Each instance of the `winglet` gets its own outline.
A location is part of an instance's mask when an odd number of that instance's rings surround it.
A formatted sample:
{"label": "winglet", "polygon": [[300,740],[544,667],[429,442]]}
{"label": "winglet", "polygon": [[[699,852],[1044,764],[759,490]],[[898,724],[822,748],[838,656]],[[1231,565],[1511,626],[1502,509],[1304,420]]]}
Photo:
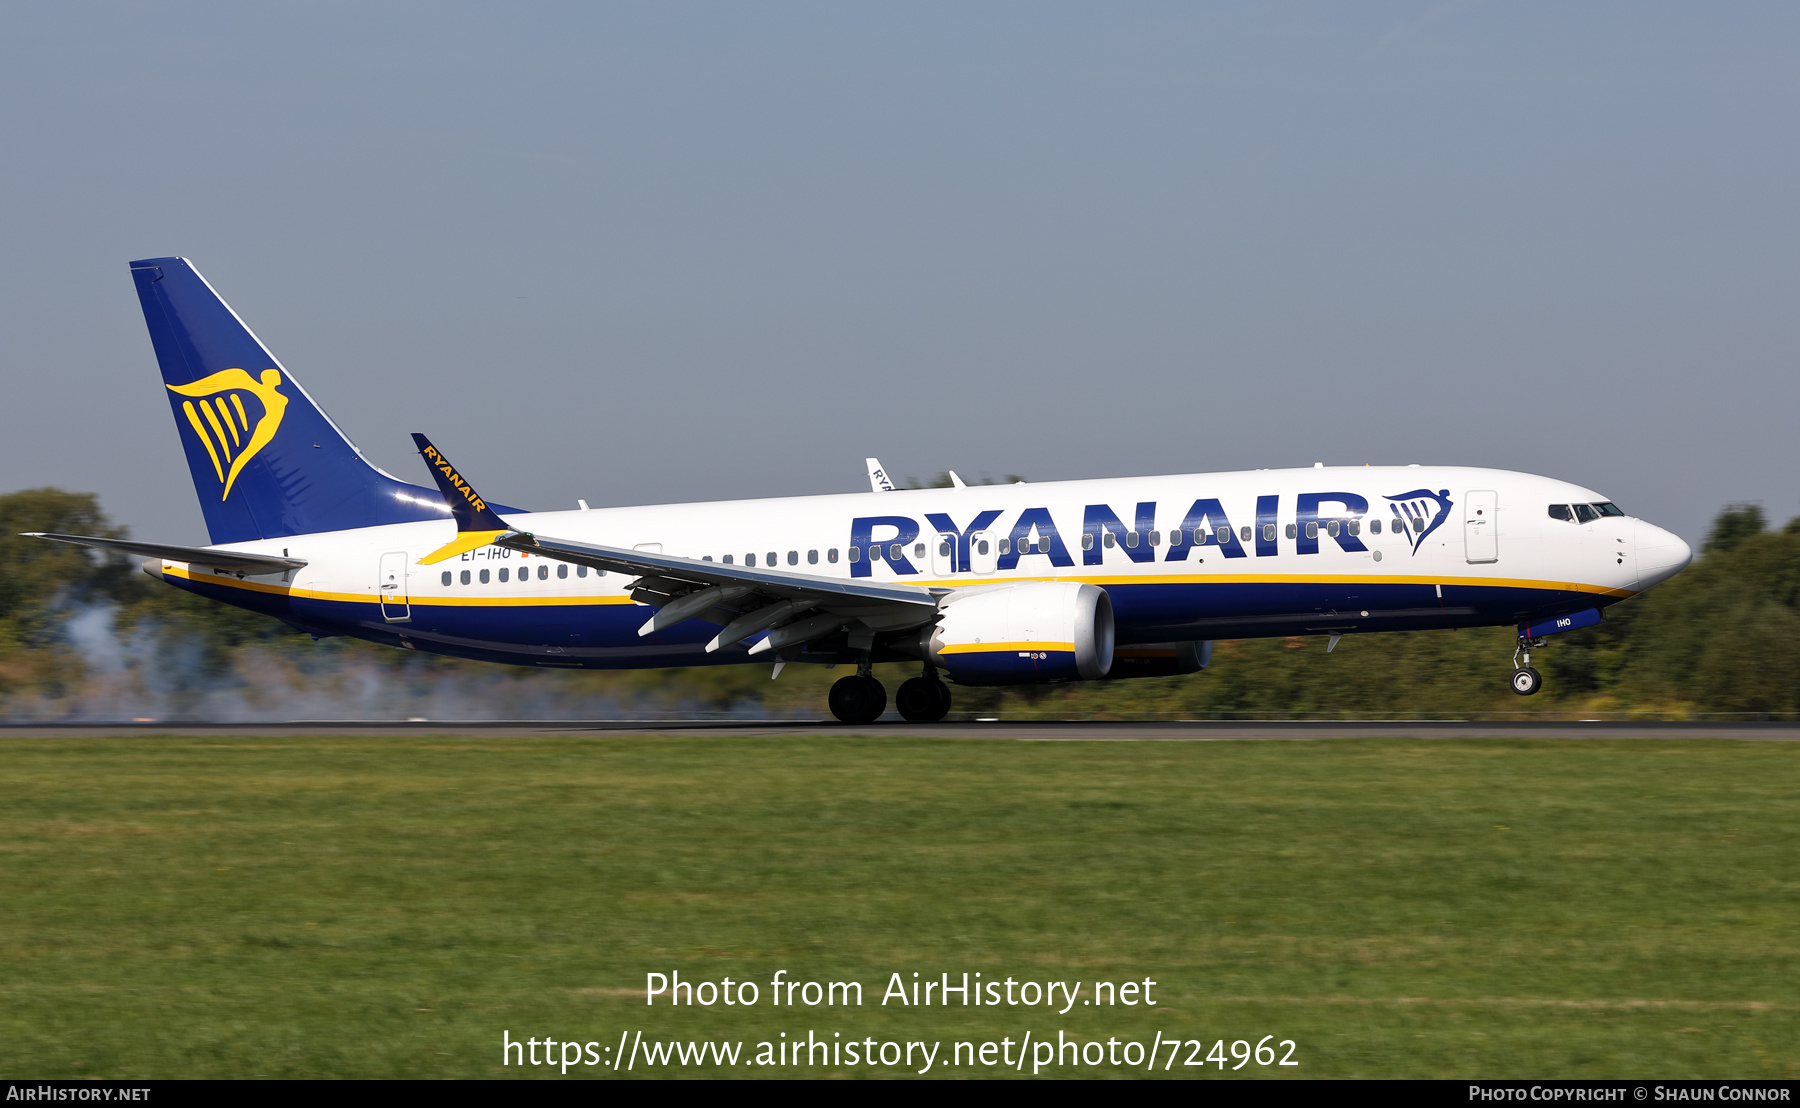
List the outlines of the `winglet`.
{"label": "winglet", "polygon": [[871,457],[866,459],[866,463],[871,487],[873,492],[895,491],[895,487],[876,458]]}
{"label": "winglet", "polygon": [[514,530],[494,512],[473,488],[423,434],[413,433],[413,438],[451,509],[457,524],[458,534],[453,541],[421,559],[418,564],[425,565],[433,564],[489,544],[502,535]]}

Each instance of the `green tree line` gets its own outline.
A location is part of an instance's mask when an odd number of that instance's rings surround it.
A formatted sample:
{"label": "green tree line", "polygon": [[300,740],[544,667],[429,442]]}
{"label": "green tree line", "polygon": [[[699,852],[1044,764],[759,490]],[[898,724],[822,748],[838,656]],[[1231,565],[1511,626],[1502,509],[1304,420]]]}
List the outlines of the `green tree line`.
{"label": "green tree line", "polygon": [[[776,681],[767,665],[601,672],[534,670],[457,661],[338,638],[316,641],[280,622],[195,597],[143,575],[134,559],[19,536],[29,530],[119,536],[92,494],[34,488],[0,496],[0,718],[563,718],[714,714],[820,717],[826,687],[843,672],[789,665]],[[1458,718],[1513,715],[1583,716],[1618,712],[1675,717],[1725,713],[1787,717],[1800,711],[1800,518],[1773,531],[1759,506],[1738,504],[1720,511],[1693,567],[1648,593],[1610,608],[1600,626],[1553,637],[1532,659],[1546,678],[1545,691],[1527,700],[1506,688],[1514,640],[1511,627],[1349,636],[1328,656],[1321,636],[1219,642],[1208,671],[1184,677],[1004,689],[956,689],[957,714],[1078,718]],[[891,688],[916,666],[877,667]]]}

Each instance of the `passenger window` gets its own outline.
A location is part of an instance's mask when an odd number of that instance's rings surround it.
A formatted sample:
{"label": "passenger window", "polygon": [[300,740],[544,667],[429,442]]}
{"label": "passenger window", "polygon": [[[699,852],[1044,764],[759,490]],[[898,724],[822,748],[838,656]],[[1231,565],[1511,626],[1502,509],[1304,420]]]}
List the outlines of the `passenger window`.
{"label": "passenger window", "polygon": [[1350,520],[1347,525],[1349,534],[1353,536],[1359,535],[1361,530],[1361,524],[1360,520]]}
{"label": "passenger window", "polygon": [[565,563],[557,566],[557,575],[559,579],[567,579],[569,575],[568,565]]}
{"label": "passenger window", "polygon": [[810,549],[807,554],[807,561],[809,565],[816,565],[819,561],[819,551],[816,549]]}
{"label": "passenger window", "polygon": [[1624,517],[1625,513],[1615,504],[1611,502],[1604,502],[1593,505],[1603,516],[1609,516]]}
{"label": "passenger window", "polygon": [[498,572],[498,581],[505,584],[509,579],[509,569],[503,567]]}
{"label": "passenger window", "polygon": [[926,545],[923,543],[916,543],[914,550],[914,556],[923,559],[926,555]]}
{"label": "passenger window", "polygon": [[986,540],[982,540],[977,543],[977,554],[986,555],[989,553],[989,542]]}
{"label": "passenger window", "polygon": [[734,564],[734,555],[727,554],[722,556],[721,563],[727,565]]}
{"label": "passenger window", "polygon": [[1285,531],[1286,537],[1290,540],[1296,539],[1297,529],[1295,524],[1290,523],[1286,527]]}
{"label": "passenger window", "polygon": [[1327,535],[1332,538],[1337,538],[1340,533],[1340,522],[1337,520],[1330,520],[1327,524]]}
{"label": "passenger window", "polygon": [[790,566],[797,565],[799,560],[799,556],[797,551],[789,550],[787,557],[787,562]]}
{"label": "passenger window", "polygon": [[752,568],[756,566],[756,555],[753,553],[747,553],[744,562],[744,566]]}
{"label": "passenger window", "polygon": [[490,571],[484,568],[479,571],[479,581],[483,584],[489,583],[490,577]]}
{"label": "passenger window", "polygon": [[1153,548],[1161,545],[1162,536],[1159,530],[1153,530],[1149,532],[1149,543]]}
{"label": "passenger window", "polygon": [[1010,538],[1003,538],[998,541],[998,553],[1002,555],[1010,553]]}
{"label": "passenger window", "polygon": [[704,555],[701,559],[706,562],[711,562],[714,560],[712,555]]}
{"label": "passenger window", "polygon": [[463,570],[460,574],[460,583],[465,586],[470,584],[471,578],[471,574],[469,570]]}
{"label": "passenger window", "polygon": [[1583,523],[1592,522],[1599,518],[1599,512],[1589,504],[1577,504],[1573,506],[1579,522]]}
{"label": "passenger window", "polygon": [[861,547],[853,546],[847,549],[847,561],[852,564],[859,563],[861,556]]}
{"label": "passenger window", "polygon": [[1548,513],[1550,518],[1562,521],[1573,521],[1573,517],[1569,506],[1565,504],[1553,504],[1548,506]]}
{"label": "passenger window", "polygon": [[1126,547],[1135,549],[1139,545],[1140,537],[1138,531],[1132,530],[1126,532],[1125,539]]}
{"label": "passenger window", "polygon": [[1227,527],[1220,527],[1215,532],[1215,538],[1218,544],[1222,546],[1230,544],[1233,540],[1233,535],[1231,530]]}
{"label": "passenger window", "polygon": [[1308,539],[1316,539],[1318,536],[1318,526],[1317,522],[1308,522],[1305,527],[1305,534]]}
{"label": "passenger window", "polygon": [[1241,527],[1240,536],[1241,541],[1246,542],[1252,541],[1253,533],[1252,527],[1248,526]]}
{"label": "passenger window", "polygon": [[[541,580],[546,580],[549,575],[549,567],[544,565],[539,565],[537,573],[537,577]],[[563,569],[563,576],[566,576],[566,566],[564,567],[558,567]]]}
{"label": "passenger window", "polygon": [[949,558],[951,551],[951,543],[948,541],[940,541],[938,547],[938,557]]}
{"label": "passenger window", "polygon": [[1093,533],[1089,532],[1083,534],[1081,541],[1081,549],[1085,551],[1092,550],[1094,538]]}
{"label": "passenger window", "polygon": [[1382,533],[1382,521],[1379,519],[1370,520],[1370,530],[1372,534],[1378,535]]}
{"label": "passenger window", "polygon": [[[1263,532],[1262,537],[1265,542],[1274,542],[1276,538],[1276,525],[1272,523],[1263,525]],[[1289,528],[1289,537],[1293,538],[1293,530],[1291,526]]]}
{"label": "passenger window", "polygon": [[1116,547],[1116,537],[1112,532],[1108,531],[1103,534],[1103,546],[1107,549],[1112,549]]}
{"label": "passenger window", "polygon": [[828,563],[835,564],[838,560],[838,552],[836,548],[829,548],[827,552],[827,559]]}
{"label": "passenger window", "polygon": [[452,571],[444,571],[441,575],[441,584],[444,586],[449,586],[452,582]]}
{"label": "passenger window", "polygon": [[576,569],[576,576],[579,578],[586,578],[588,571],[588,567],[584,566],[578,566]]}
{"label": "passenger window", "polygon": [[765,564],[772,568],[779,564],[777,552],[771,551],[767,553]]}
{"label": "passenger window", "polygon": [[903,549],[900,544],[896,543],[890,545],[888,549],[888,557],[891,562],[898,562],[904,560],[904,556]]}

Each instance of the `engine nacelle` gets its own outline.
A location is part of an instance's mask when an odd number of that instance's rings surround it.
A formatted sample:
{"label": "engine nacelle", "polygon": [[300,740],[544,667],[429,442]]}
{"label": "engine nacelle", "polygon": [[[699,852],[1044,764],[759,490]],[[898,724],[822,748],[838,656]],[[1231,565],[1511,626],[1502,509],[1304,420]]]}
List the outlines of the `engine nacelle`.
{"label": "engine nacelle", "polygon": [[1171,643],[1145,644],[1133,644],[1116,648],[1112,669],[1108,675],[1109,680],[1143,677],[1159,677],[1191,674],[1206,668],[1210,661],[1213,643],[1209,640]]}
{"label": "engine nacelle", "polygon": [[1006,685],[1068,680],[1095,680],[1106,676],[1112,666],[1115,640],[1113,612],[1107,592],[1096,586],[1074,582],[1027,582],[953,594],[946,602],[938,624],[926,631],[924,646],[931,661],[945,670],[949,678],[962,685]]}

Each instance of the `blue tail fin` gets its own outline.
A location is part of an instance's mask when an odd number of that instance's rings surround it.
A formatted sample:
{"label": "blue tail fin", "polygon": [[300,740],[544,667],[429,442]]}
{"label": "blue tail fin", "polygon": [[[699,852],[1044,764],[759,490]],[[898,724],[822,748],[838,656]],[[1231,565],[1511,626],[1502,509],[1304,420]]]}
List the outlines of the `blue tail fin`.
{"label": "blue tail fin", "polygon": [[373,467],[190,264],[180,257],[131,261],[131,270],[213,544],[450,517],[450,509],[438,491],[402,482]]}

